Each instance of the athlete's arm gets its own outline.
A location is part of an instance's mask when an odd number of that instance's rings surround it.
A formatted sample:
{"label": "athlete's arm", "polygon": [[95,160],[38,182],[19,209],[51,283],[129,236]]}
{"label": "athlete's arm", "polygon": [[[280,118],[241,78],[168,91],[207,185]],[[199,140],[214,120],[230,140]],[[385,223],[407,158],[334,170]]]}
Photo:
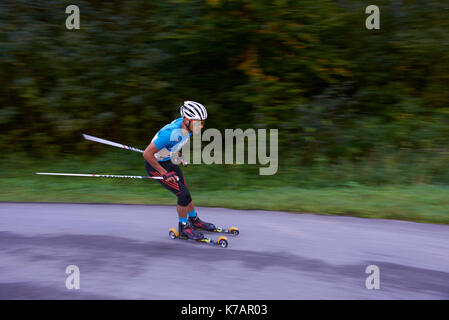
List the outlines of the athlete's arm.
{"label": "athlete's arm", "polygon": [[[164,175],[168,173],[159,163],[154,155],[156,153],[159,151],[154,142],[153,140],[147,147],[144,151],[143,156],[144,159],[154,168],[162,175]],[[170,177],[166,180],[169,182],[174,182],[176,183],[177,178],[175,175],[174,177]]]}

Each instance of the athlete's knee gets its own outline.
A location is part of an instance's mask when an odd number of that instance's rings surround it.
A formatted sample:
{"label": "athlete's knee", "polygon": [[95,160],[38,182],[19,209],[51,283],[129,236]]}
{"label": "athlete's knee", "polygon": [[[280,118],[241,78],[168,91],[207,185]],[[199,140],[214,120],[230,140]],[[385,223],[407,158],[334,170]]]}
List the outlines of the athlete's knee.
{"label": "athlete's knee", "polygon": [[178,201],[178,205],[182,206],[186,207],[185,206],[189,205],[190,202],[192,202],[192,199],[189,191],[185,188],[183,188],[177,195]]}

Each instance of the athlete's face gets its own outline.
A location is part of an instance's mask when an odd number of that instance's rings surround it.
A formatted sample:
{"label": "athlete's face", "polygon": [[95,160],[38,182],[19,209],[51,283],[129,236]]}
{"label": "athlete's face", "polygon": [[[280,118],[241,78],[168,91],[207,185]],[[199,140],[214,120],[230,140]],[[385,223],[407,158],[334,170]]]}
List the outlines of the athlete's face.
{"label": "athlete's face", "polygon": [[191,122],[191,126],[190,130],[195,134],[199,134],[204,126],[204,120],[192,120]]}

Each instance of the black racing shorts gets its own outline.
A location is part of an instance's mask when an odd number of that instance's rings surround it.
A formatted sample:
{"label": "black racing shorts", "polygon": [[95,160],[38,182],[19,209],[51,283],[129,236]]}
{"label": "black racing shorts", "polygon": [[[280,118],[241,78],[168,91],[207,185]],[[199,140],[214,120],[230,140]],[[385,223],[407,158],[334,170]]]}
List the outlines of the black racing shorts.
{"label": "black racing shorts", "polygon": [[[159,164],[168,172],[174,171],[179,178],[179,181],[175,182],[168,182],[161,179],[157,180],[160,184],[173,193],[177,196],[178,202],[177,200],[178,205],[183,206],[187,206],[192,200],[190,193],[185,183],[185,179],[183,174],[179,166],[171,162],[171,159],[166,161],[160,161]],[[163,176],[155,169],[145,160],[145,168],[149,176]]]}

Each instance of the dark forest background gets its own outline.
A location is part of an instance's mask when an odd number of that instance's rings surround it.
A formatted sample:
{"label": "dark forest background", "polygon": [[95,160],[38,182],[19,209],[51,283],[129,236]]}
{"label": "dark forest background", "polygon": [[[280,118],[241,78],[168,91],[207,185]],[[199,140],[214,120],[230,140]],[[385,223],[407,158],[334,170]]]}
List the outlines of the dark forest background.
{"label": "dark forest background", "polygon": [[[85,143],[79,136],[83,132],[138,147],[145,147],[159,128],[179,115],[179,107],[184,100],[195,100],[207,105],[209,116],[206,128],[279,128],[281,161],[295,165],[312,165],[316,163],[354,162],[392,157],[397,161],[407,161],[418,156],[421,162],[430,163],[429,174],[437,176],[447,172],[449,125],[449,4],[445,1],[339,1],[319,0],[279,1],[140,1],[56,1],[4,0],[0,5],[0,147],[6,154],[24,151],[37,158],[67,152],[91,154],[101,153],[106,148]],[[67,30],[65,8],[70,4],[78,4],[81,14],[81,30]],[[365,7],[374,3],[380,7],[380,30],[367,30]]]}

